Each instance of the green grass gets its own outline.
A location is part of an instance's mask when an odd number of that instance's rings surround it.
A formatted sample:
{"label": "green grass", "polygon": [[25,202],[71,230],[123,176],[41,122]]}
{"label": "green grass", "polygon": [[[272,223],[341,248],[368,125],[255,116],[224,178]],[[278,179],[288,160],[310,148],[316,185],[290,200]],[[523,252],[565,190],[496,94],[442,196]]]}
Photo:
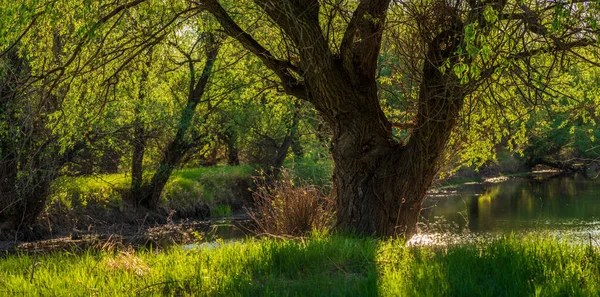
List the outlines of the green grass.
{"label": "green grass", "polygon": [[[213,167],[175,170],[172,175],[163,192],[163,205],[171,209],[181,209],[192,208],[198,204],[208,204],[209,206],[228,205],[236,202],[235,200],[242,196],[249,186],[254,169],[250,166],[223,166],[221,167]],[[124,197],[128,192],[131,182],[131,176],[127,174],[107,174],[103,175],[78,177],[62,177],[53,184],[48,212],[52,212],[54,207],[73,211],[84,212],[88,204],[105,208],[117,208],[121,209],[125,206]],[[218,214],[222,215],[227,209],[219,209]],[[150,179],[152,173],[148,172],[144,177]]]}
{"label": "green grass", "polygon": [[102,175],[75,177],[62,177],[57,179],[52,185],[52,192],[49,203],[51,208],[55,203],[69,210],[77,208],[86,207],[91,203],[102,205],[106,207],[116,207],[124,203],[123,196],[128,189],[131,183],[131,177],[125,174],[106,174]]}
{"label": "green grass", "polygon": [[406,247],[402,241],[332,236],[317,236],[306,240],[266,240],[248,239],[241,242],[225,243],[215,248],[207,247],[186,251],[176,246],[167,251],[109,252],[61,253],[41,256],[11,255],[0,260],[0,294],[16,294],[30,296],[307,296],[596,296],[600,293],[600,254],[589,247],[571,245],[540,237],[521,239],[510,237],[496,241],[442,249]]}
{"label": "green grass", "polygon": [[219,206],[235,204],[240,197],[245,195],[248,196],[248,189],[251,185],[252,177],[254,173],[254,168],[250,166],[219,166],[217,167],[209,167],[179,170],[174,172],[168,183],[165,187],[163,195],[163,200],[165,204],[174,209],[183,209],[193,207],[201,198],[201,202],[209,205],[217,210],[216,216],[223,216],[223,209],[217,209]]}

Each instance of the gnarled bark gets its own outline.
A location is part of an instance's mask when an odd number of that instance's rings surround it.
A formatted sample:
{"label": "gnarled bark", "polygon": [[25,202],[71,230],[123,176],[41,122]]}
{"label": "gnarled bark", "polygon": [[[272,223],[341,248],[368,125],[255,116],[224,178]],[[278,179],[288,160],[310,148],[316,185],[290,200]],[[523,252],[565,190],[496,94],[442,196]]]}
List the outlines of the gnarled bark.
{"label": "gnarled bark", "polygon": [[[331,152],[335,163],[333,179],[334,193],[337,200],[337,228],[370,235],[409,236],[414,233],[425,194],[435,175],[439,160],[462,105],[463,95],[460,89],[454,88],[456,81],[453,76],[440,73],[438,68],[456,49],[461,40],[462,26],[452,27],[435,40],[431,41],[430,52],[424,67],[416,126],[407,144],[398,143],[393,137],[391,124],[386,118],[380,106],[375,75],[389,0],[360,1],[344,34],[339,55],[332,53],[320,29],[318,16],[319,2],[314,0],[292,1],[256,0],[270,18],[285,32],[297,49],[300,57],[298,65],[278,60],[240,28],[228,15],[216,0],[205,0],[203,5],[214,15],[227,32],[257,56],[280,77],[286,92],[311,102],[332,128],[333,132]],[[302,73],[303,81],[296,80],[290,72]],[[442,42],[445,49],[441,50]]]}

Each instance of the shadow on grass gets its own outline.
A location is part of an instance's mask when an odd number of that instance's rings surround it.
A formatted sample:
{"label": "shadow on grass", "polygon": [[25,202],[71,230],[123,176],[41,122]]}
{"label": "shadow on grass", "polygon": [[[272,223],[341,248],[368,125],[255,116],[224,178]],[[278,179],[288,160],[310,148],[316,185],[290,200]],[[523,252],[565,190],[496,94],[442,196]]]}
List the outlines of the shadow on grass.
{"label": "shadow on grass", "polygon": [[378,296],[377,273],[377,268],[374,260],[378,243],[371,239],[361,239],[328,237],[326,238],[292,242],[279,240],[263,244],[260,254],[245,256],[242,266],[245,272],[233,277],[227,287],[223,291],[224,295],[235,296]]}
{"label": "shadow on grass", "polygon": [[600,296],[600,257],[598,251],[582,246],[571,245],[544,238],[519,239],[512,237],[492,242],[446,248],[406,247],[402,240],[380,240],[364,238],[331,236],[303,241],[289,240],[260,240],[223,246],[199,256],[197,264],[189,264],[198,271],[189,271],[190,277],[183,284],[180,280],[176,288],[165,287],[163,293],[180,295],[241,296]]}

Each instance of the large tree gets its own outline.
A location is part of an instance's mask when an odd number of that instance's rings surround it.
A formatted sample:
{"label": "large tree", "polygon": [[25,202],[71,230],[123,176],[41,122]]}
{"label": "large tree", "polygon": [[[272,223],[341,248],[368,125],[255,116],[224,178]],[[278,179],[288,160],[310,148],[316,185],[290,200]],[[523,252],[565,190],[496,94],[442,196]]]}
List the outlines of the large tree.
{"label": "large tree", "polygon": [[[203,0],[195,3],[214,15],[226,32],[257,57],[278,76],[286,93],[313,104],[333,130],[331,150],[335,164],[333,179],[334,193],[337,200],[337,227],[365,234],[408,236],[414,233],[423,201],[437,171],[452,133],[464,115],[465,100],[481,87],[517,67],[532,71],[531,67],[518,67],[523,63],[530,64],[533,58],[561,53],[565,59],[581,55],[576,51],[596,44],[597,3],[586,1],[430,0],[412,1],[371,0],[329,2],[314,0],[254,0],[253,8],[268,16],[271,23],[287,42],[285,55],[275,53],[273,41],[263,41],[248,33],[248,17],[240,18],[230,11],[237,9],[225,1]],[[406,141],[402,143],[395,138],[393,126],[382,110],[377,79],[383,36],[395,27],[389,20],[393,11],[401,39],[397,46],[409,48],[414,59],[419,82],[416,103]]]}
{"label": "large tree", "polygon": [[[41,77],[63,79],[89,71],[103,70],[94,65],[115,64],[106,75],[105,85],[117,84],[120,70],[150,45],[160,42],[173,24],[203,9],[212,14],[226,33],[259,59],[277,78],[284,92],[312,104],[327,123],[333,134],[331,151],[335,165],[333,178],[334,194],[337,200],[337,223],[339,228],[366,234],[400,236],[414,233],[425,195],[448,151],[448,144],[456,145],[453,135],[468,130],[485,133],[513,117],[521,115],[519,108],[534,110],[546,106],[531,94],[552,94],[561,91],[552,88],[551,83],[559,69],[575,59],[598,66],[597,53],[589,50],[597,44],[598,2],[581,0],[540,1],[536,0],[260,0],[246,1],[212,0],[176,0],[168,1],[133,0],[112,2],[112,10],[72,1],[49,1],[55,5],[65,3],[76,5],[79,19],[87,19],[87,14],[98,17],[87,24],[71,24],[63,29],[72,37],[58,68],[46,69],[43,64]],[[400,66],[412,83],[410,88],[396,84],[392,93],[404,100],[405,111],[390,114],[384,106],[391,106],[382,92],[385,83],[383,67]],[[113,36],[123,25],[130,9],[151,9],[157,23],[143,36]],[[17,32],[3,48],[3,57],[24,36]],[[473,114],[477,110],[490,111],[490,117]],[[398,122],[395,116],[399,114],[406,120]],[[38,14],[33,14],[30,24],[34,24]],[[20,22],[27,32],[29,22]],[[46,10],[38,15],[53,15]],[[497,96],[500,91],[508,96]],[[39,65],[44,59],[35,59]]]}

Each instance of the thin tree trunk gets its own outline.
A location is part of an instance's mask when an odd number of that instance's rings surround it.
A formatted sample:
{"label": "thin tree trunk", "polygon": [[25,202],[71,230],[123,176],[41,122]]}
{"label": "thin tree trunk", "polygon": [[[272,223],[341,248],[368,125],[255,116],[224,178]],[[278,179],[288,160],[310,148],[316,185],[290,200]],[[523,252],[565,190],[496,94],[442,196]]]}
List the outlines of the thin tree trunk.
{"label": "thin tree trunk", "polygon": [[296,157],[300,158],[304,157],[304,152],[300,139],[300,134],[296,132],[293,138],[291,146],[293,152]]}
{"label": "thin tree trunk", "polygon": [[143,161],[145,152],[146,142],[145,132],[140,122],[136,122],[134,125],[133,145],[131,175],[132,173],[131,195],[134,199],[138,199],[140,197],[143,184]]}
{"label": "thin tree trunk", "polygon": [[120,160],[120,153],[114,149],[109,147],[103,153],[100,166],[101,166],[100,171],[103,173],[113,174],[118,173]]}
{"label": "thin tree trunk", "polygon": [[227,143],[228,165],[233,166],[241,165],[240,164],[239,155],[239,151],[237,146],[237,142],[235,138],[231,135],[230,134],[227,138]]}
{"label": "thin tree trunk", "polygon": [[133,136],[132,143],[133,148],[132,157],[132,168],[131,166],[132,181],[130,190],[132,198],[136,201],[143,199],[142,186],[143,188],[143,162],[146,145],[146,133],[143,122],[141,119],[141,110],[140,110],[144,103],[147,95],[147,88],[148,72],[151,65],[151,57],[152,53],[150,50],[149,54],[150,58],[146,63],[146,67],[142,73],[141,78],[138,100],[135,110],[135,115]]}
{"label": "thin tree trunk", "polygon": [[296,138],[299,122],[299,102],[296,102],[294,106],[294,112],[292,118],[292,122],[287,134],[284,138],[281,144],[277,149],[277,152],[273,159],[272,166],[268,175],[272,178],[276,178],[280,173],[290,148],[293,144],[294,139]]}
{"label": "thin tree trunk", "polygon": [[[0,115],[3,121],[10,123],[7,127],[7,134],[0,136],[0,194],[6,193],[10,192],[14,187],[18,173],[18,162],[16,142],[14,136],[20,135],[14,131],[19,126],[15,124],[17,120],[14,113],[13,106],[16,102],[17,98],[17,91],[19,88],[22,73],[25,69],[25,61],[19,57],[16,48],[7,53],[5,58],[6,66],[10,71],[5,74],[0,81]],[[2,197],[8,197],[8,194],[6,194]]]}
{"label": "thin tree trunk", "polygon": [[237,140],[233,132],[228,130],[221,132],[217,132],[217,137],[226,144],[227,156],[227,164],[231,166],[236,166],[240,164],[239,157],[239,151],[237,145]]}
{"label": "thin tree trunk", "polygon": [[[193,67],[191,70],[191,81],[187,104],[182,113],[176,135],[170,143],[166,147],[157,170],[148,184],[144,186],[143,191],[142,198],[138,203],[150,209],[157,209],[162,192],[173,171],[180,163],[185,154],[189,150],[190,145],[186,140],[186,135],[194,117],[196,108],[204,94],[211,73],[218,54],[219,45],[211,39],[208,44],[207,59],[200,77],[195,83]],[[191,60],[189,65],[194,65]]]}

